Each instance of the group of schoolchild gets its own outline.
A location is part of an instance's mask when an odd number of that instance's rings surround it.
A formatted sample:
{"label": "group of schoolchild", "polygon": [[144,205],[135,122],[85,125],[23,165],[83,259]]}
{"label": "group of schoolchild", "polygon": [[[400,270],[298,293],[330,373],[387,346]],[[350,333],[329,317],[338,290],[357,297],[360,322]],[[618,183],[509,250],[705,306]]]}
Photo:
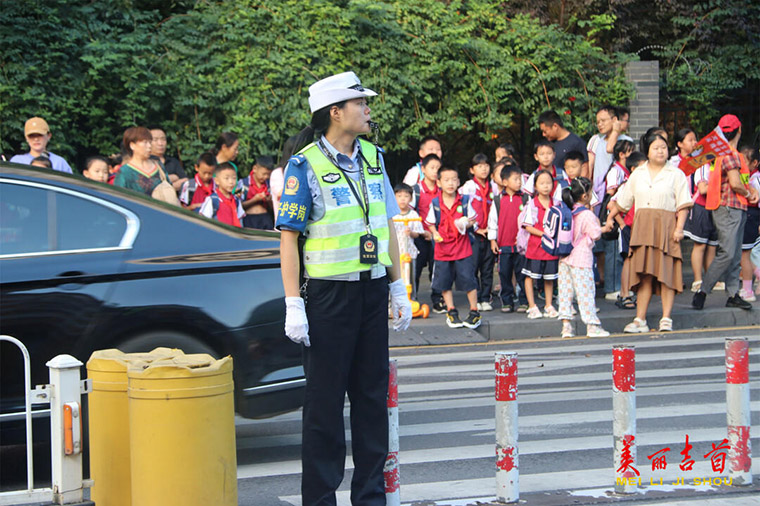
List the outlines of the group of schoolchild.
{"label": "group of schoolchild", "polygon": [[[214,148],[200,155],[194,165],[193,175],[188,175],[179,160],[166,154],[166,134],[161,127],[132,127],[125,130],[120,154],[108,158],[97,155],[88,157],[82,168],[82,176],[92,180],[128,188],[154,196],[153,189],[163,181],[171,185],[172,193],[183,207],[232,226],[270,230],[274,228],[273,210],[277,201],[277,182],[282,187],[282,168],[275,169],[273,158],[269,156],[257,156],[248,174],[241,177],[241,172],[235,161],[238,152],[239,140],[236,134],[226,131],[220,135]],[[9,161],[67,173],[74,173],[69,164],[61,157],[49,151],[47,145],[52,136],[47,122],[43,118],[35,117],[26,121],[24,134],[30,149],[28,153],[16,155]]]}
{"label": "group of schoolchild", "polygon": [[[424,266],[430,267],[433,312],[446,313],[447,326],[475,328],[481,324],[481,311],[491,311],[494,263],[498,262],[500,311],[526,313],[528,319],[557,318],[562,322],[561,337],[575,336],[571,322],[578,311],[590,337],[603,337],[610,334],[601,326],[595,301],[598,275],[605,267],[597,265],[595,242],[612,241],[623,269],[612,270],[619,292],[614,294],[617,307],[635,310],[635,293],[630,292],[628,254],[635,209],[612,215],[603,228],[611,205],[633,171],[647,163],[647,155],[637,150],[631,138],[623,135],[614,142],[611,163],[601,177],[589,171],[589,155],[594,148],[589,141],[588,152],[580,150],[586,145],[579,137],[571,144],[567,130],[555,137],[546,127],[563,128],[558,115],[550,110],[539,118],[545,139],[536,142],[533,151],[538,167],[530,174],[523,174],[513,147],[507,143],[496,148],[494,165],[483,152],[474,156],[468,171],[472,178],[460,186],[457,170],[443,164],[440,143],[436,137],[427,137],[420,142],[420,161],[394,189],[401,213],[394,218],[400,244],[415,262],[414,277],[415,295]],[[686,222],[685,234],[694,241],[693,258],[695,280],[691,290],[698,291],[703,273],[715,255],[716,234],[709,212],[704,209],[708,165],[689,178],[694,205]],[[759,241],[760,209],[751,207],[744,232],[741,297],[747,301],[755,301],[751,277],[760,278],[760,270],[749,262],[749,250]],[[693,131],[685,128],[676,134],[677,151],[669,163],[676,165],[695,148],[697,140]],[[750,185],[760,190],[759,158],[757,148],[741,148],[750,168]],[[466,293],[470,311],[462,321],[453,300],[454,280],[458,289]],[[558,281],[558,309],[554,305],[554,282]],[[645,136],[655,133],[666,135],[662,128],[652,128]],[[539,299],[543,299],[543,309],[539,308]]]}

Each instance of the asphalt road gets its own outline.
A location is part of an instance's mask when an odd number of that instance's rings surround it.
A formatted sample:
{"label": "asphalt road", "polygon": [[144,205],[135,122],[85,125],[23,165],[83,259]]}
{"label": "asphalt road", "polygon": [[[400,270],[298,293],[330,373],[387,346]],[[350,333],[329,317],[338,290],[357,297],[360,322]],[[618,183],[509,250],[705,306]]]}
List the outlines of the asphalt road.
{"label": "asphalt road", "polygon": [[[724,340],[727,335],[749,337],[752,425],[760,423],[760,337],[756,326],[725,331],[688,331],[640,336],[618,335],[601,339],[527,339],[465,345],[409,347],[391,350],[399,369],[400,462],[402,504],[433,506],[488,503],[495,499],[494,368],[494,350],[519,352],[519,412],[520,494],[527,504],[560,504],[605,502],[614,483],[612,437],[611,345],[630,344],[637,346],[637,424],[639,448],[637,464],[643,483],[671,483],[680,476],[692,484],[695,478],[716,478],[706,454],[726,436]],[[237,419],[239,505],[300,505],[300,411],[263,421]],[[643,488],[637,498],[685,500],[708,499],[711,493],[736,490],[702,486],[680,488],[655,485]],[[647,456],[665,447],[670,447],[667,469],[653,471]],[[349,455],[346,462],[346,476],[337,496],[339,505],[348,505],[352,463]],[[687,433],[695,465],[692,471],[682,472],[678,467]],[[746,493],[730,504],[754,504]],[[753,474],[760,472],[760,458],[753,459]],[[757,452],[759,441],[755,431],[751,440]],[[713,499],[728,504],[728,497]]]}

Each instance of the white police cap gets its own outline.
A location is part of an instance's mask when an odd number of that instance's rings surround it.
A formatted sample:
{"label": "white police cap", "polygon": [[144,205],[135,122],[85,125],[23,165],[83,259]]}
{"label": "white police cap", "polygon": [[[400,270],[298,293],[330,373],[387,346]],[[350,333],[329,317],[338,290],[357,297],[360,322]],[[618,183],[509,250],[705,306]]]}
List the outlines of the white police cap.
{"label": "white police cap", "polygon": [[359,79],[354,72],[349,71],[331,76],[316,82],[309,87],[309,101],[310,109],[312,113],[325,107],[342,101],[365,97],[377,96],[377,93],[372,90],[363,87]]}

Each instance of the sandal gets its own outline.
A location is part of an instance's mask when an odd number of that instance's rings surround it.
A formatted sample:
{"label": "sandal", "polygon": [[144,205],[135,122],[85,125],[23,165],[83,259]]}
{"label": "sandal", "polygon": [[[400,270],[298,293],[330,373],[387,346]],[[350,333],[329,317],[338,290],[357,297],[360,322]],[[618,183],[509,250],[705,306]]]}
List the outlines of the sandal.
{"label": "sandal", "polygon": [[631,296],[626,297],[622,297],[618,296],[617,300],[615,303],[616,306],[621,309],[636,309],[636,304]]}

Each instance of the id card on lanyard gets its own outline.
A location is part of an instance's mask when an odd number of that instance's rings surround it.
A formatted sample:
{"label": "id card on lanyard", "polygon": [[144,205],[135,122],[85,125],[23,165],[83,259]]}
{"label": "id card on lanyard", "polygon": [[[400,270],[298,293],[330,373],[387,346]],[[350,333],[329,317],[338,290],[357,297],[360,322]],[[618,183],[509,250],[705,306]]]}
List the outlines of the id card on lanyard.
{"label": "id card on lanyard", "polygon": [[[360,263],[365,264],[374,264],[378,263],[378,241],[376,236],[372,234],[369,216],[369,206],[370,204],[364,172],[363,165],[360,163],[360,186],[363,194],[360,196],[351,178],[339,164],[332,154],[320,139],[318,142],[320,148],[330,161],[340,172],[346,180],[348,185],[357,201],[364,217],[366,233],[359,238],[359,253]],[[370,166],[360,149],[359,153],[363,162]]]}

